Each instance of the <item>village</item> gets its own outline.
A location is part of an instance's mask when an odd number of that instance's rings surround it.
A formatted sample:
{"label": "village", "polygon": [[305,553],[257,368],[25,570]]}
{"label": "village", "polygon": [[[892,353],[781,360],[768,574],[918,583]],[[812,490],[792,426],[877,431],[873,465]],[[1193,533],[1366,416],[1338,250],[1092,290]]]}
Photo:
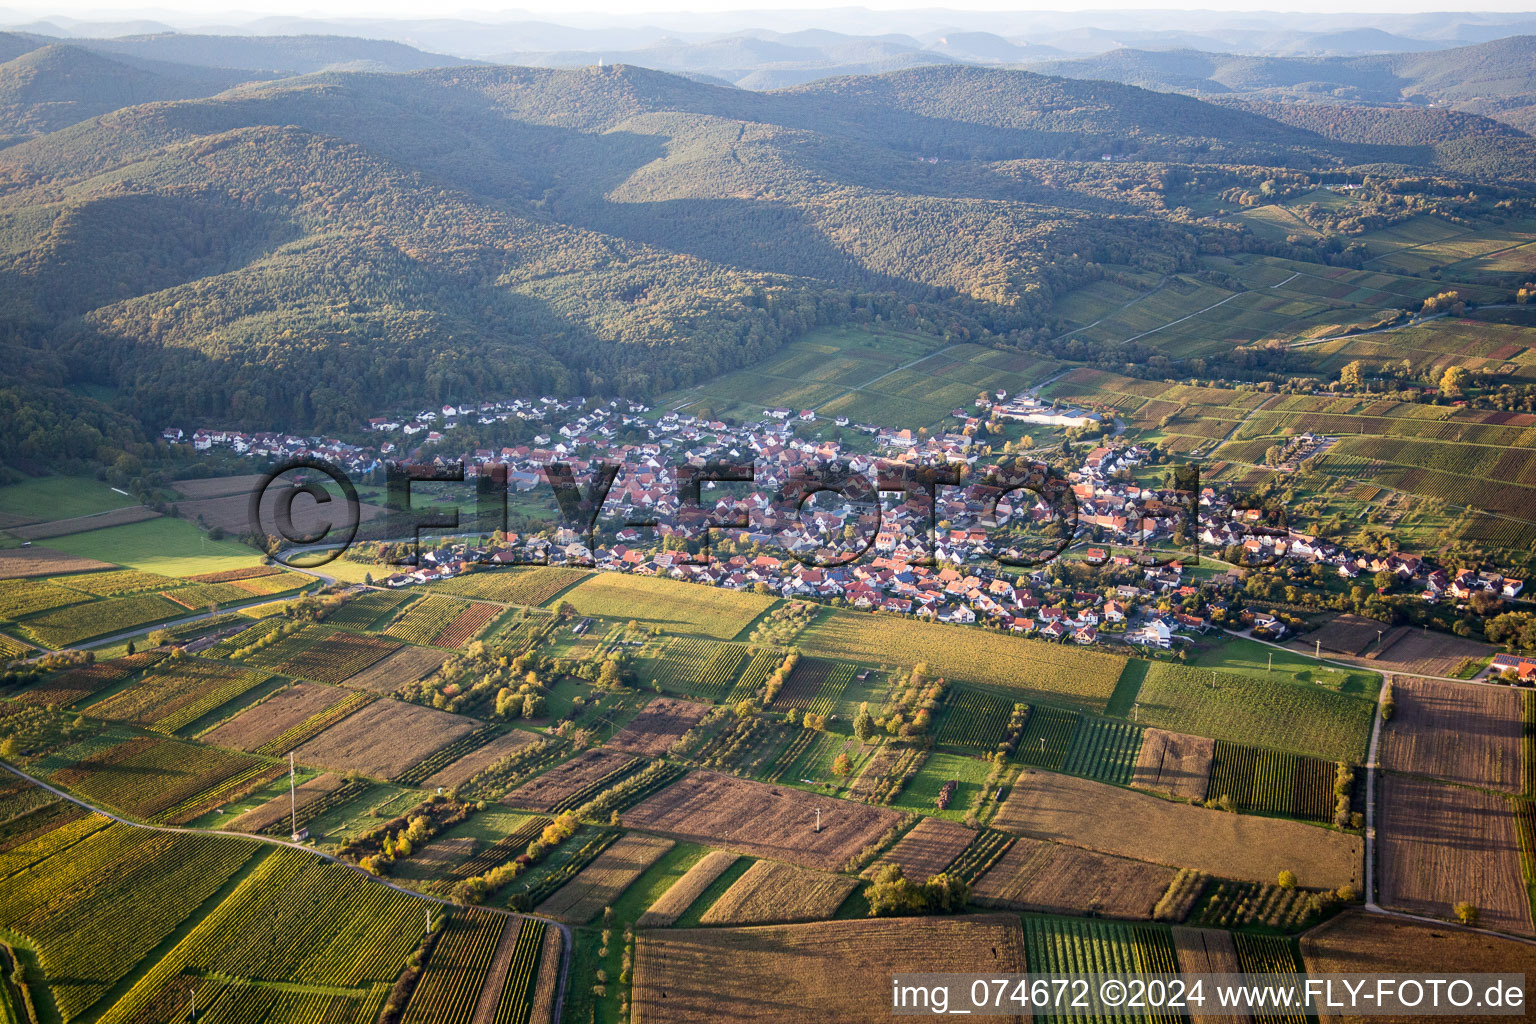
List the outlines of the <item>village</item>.
{"label": "village", "polygon": [[[975,411],[953,410],[961,429],[937,435],[829,420],[869,441],[858,447],[819,436],[815,411],[769,408],[757,423],[729,424],[674,412],[653,416],[645,405],[624,400],[543,398],[460,405],[368,420],[368,431],[387,437],[375,446],[314,437],[207,429],[164,432],[164,441],[274,464],[296,459],[323,459],[357,478],[381,473],[386,460],[406,459],[440,468],[461,467],[466,480],[504,474],[511,502],[548,486],[544,468],[560,461],[581,481],[602,461],[619,467],[590,533],[574,523],[425,547],[411,565],[376,582],[394,588],[445,579],[484,565],[564,564],[669,578],[953,623],[982,625],[1079,645],[1122,644],[1167,649],[1218,626],[1241,626],[1263,639],[1284,640],[1294,626],[1273,612],[1233,607],[1248,569],[1282,564],[1321,569],[1346,581],[1390,573],[1398,588],[1418,588],[1424,602],[1467,601],[1478,591],[1509,600],[1522,594],[1523,581],[1467,568],[1453,574],[1414,554],[1366,555],[1293,529],[1264,526],[1259,510],[1237,507],[1234,496],[1209,485],[1192,494],[1136,484],[1133,473],[1157,458],[1146,446],[1108,440],[1074,460],[1057,495],[1038,483],[1010,490],[985,472],[978,435],[1000,419],[1080,428],[1095,421],[1094,415],[1000,392],[977,399]],[[891,491],[878,509],[871,500],[785,502],[772,497],[787,481],[830,465],[867,478],[925,466],[963,467],[969,477],[959,486]],[[446,432],[460,425],[492,426],[514,419],[535,425],[531,443],[469,450],[455,457],[442,450]],[[749,490],[704,482],[698,505],[683,500],[675,468],[724,462],[754,467]],[[1308,437],[1298,443],[1312,448],[1328,441]]]}

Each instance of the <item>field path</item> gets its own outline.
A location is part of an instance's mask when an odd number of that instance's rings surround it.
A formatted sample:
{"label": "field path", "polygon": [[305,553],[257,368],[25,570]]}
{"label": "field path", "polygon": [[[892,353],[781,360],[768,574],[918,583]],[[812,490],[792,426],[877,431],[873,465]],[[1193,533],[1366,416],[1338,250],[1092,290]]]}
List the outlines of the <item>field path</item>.
{"label": "field path", "polygon": [[504,987],[505,982],[518,939],[524,926],[520,924],[516,929],[504,927],[487,972],[487,981],[479,993],[470,1024],[494,1024],[496,1013]]}
{"label": "field path", "polygon": [[[123,817],[93,805],[43,781],[4,761],[0,761],[0,767],[40,788],[89,811],[121,824],[157,832],[225,836],[301,850],[345,867],[371,882],[425,902],[451,907],[462,906],[454,901],[418,892],[395,884],[368,872],[356,865],[335,856],[291,840],[222,830],[146,824]],[[530,913],[517,913],[498,907],[479,907],[482,911],[520,920],[536,917],[561,931],[563,951],[560,978],[551,1019],[559,1021],[563,1012],[563,1002],[568,988],[572,953],[572,938],[570,928],[562,922]]]}

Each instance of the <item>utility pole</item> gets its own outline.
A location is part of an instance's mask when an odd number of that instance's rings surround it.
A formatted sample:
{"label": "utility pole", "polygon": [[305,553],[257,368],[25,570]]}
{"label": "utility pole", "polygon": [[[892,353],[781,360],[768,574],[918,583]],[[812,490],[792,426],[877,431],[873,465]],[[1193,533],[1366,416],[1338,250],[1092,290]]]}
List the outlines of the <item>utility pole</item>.
{"label": "utility pole", "polygon": [[1272,672],[1273,666],[1273,652],[1269,651],[1267,673]]}
{"label": "utility pole", "polygon": [[1320,639],[1315,642],[1315,657],[1320,659]]}
{"label": "utility pole", "polygon": [[817,807],[816,814],[816,819],[815,832],[819,833],[821,829],[821,809]]}
{"label": "utility pole", "polygon": [[430,935],[432,930],[431,911],[431,906],[424,907],[425,912],[426,928],[426,934]]}

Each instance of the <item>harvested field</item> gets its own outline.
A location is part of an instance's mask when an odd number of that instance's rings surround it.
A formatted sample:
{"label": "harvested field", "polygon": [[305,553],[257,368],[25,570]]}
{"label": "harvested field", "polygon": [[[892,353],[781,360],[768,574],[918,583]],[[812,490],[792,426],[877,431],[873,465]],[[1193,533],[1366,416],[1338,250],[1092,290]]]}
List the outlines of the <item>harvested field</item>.
{"label": "harvested field", "polygon": [[236,817],[223,827],[237,831],[256,833],[280,821],[287,820],[295,806],[301,809],[340,788],[346,782],[340,775],[326,773],[299,784],[294,791],[292,802],[288,794],[280,795]]}
{"label": "harvested field", "polygon": [[1146,729],[1131,784],[1135,787],[1165,794],[1193,802],[1203,801],[1206,797],[1215,747],[1215,740],[1157,729]]}
{"label": "harvested field", "polygon": [[[985,974],[1025,973],[1024,935],[1017,916],[987,915],[958,918],[918,918],[824,922],[812,924],[654,931],[641,933],[637,941],[632,1004],[633,1024],[720,1024],[725,1021],[782,1024],[887,1024],[890,1020],[890,976],[920,963],[928,971]],[[989,1019],[1021,1024],[1029,1018],[1014,1016]]]}
{"label": "harvested field", "polygon": [[1296,822],[1205,809],[1078,778],[1024,770],[991,824],[995,828],[1175,867],[1187,867],[1225,878],[1272,882],[1281,870],[1293,870],[1303,886],[1335,888],[1345,884],[1362,885],[1362,841],[1357,837]]}
{"label": "harvested field", "polygon": [[245,474],[236,476],[214,477],[176,481],[172,486],[174,490],[184,498],[194,500],[238,494],[246,498],[260,485],[264,478],[264,474]]}
{"label": "harvested field", "polygon": [[[1376,915],[1353,909],[1306,933],[1299,942],[1308,973],[1417,974],[1432,966],[1435,973],[1522,973],[1536,976],[1536,946],[1451,927]],[[1452,1015],[1435,1018],[1454,1024],[1477,1024],[1491,1017]],[[1352,1019],[1320,1014],[1319,1021]],[[1403,1019],[1378,1017],[1372,1020]]]}
{"label": "harvested field", "polygon": [[390,778],[401,773],[436,750],[473,731],[478,724],[475,720],[428,708],[381,698],[300,746],[294,753],[300,762],[338,771],[357,771],[373,777]]}
{"label": "harvested field", "polygon": [[1416,777],[1384,773],[1381,782],[1378,832],[1380,836],[1380,902],[1387,907],[1421,915],[1452,919],[1454,904],[1465,900],[1478,908],[1480,927],[1528,935],[1533,934],[1529,898],[1522,874],[1514,809],[1506,798],[1479,790],[1448,786]]}
{"label": "harvested field", "polygon": [[[182,518],[207,528],[220,527],[230,534],[239,536],[250,532],[249,488],[231,493],[177,502],[177,511]],[[317,534],[336,521],[335,502],[323,507],[310,497],[300,494],[291,504],[293,524],[298,536]],[[265,523],[274,522],[278,497],[286,488],[275,486],[263,493],[261,519]],[[360,502],[358,509],[360,523],[367,523],[384,515],[387,511],[380,506]]]}
{"label": "harvested field", "polygon": [[723,925],[738,925],[784,923],[830,919],[859,882],[848,876],[812,871],[773,861],[761,860],[754,863],[700,918],[700,924]]}
{"label": "harvested field", "polygon": [[1516,689],[1397,676],[1392,680],[1395,711],[1391,720],[1383,724],[1381,735],[1381,765],[1390,770],[1431,776],[1447,781],[1517,793],[1521,792],[1522,693]]}
{"label": "harvested field", "polygon": [[727,870],[740,859],[737,854],[724,851],[711,851],[693,865],[658,898],[637,921],[637,928],[668,927],[675,923],[700,896]]}
{"label": "harvested field", "polygon": [[450,655],[445,651],[422,647],[405,646],[365,669],[343,680],[345,685],[389,694],[401,686],[418,681],[436,671]]}
{"label": "harvested field", "polygon": [[537,908],[539,913],[577,924],[588,922],[616,900],[636,879],[675,845],[671,840],[629,833],[612,844]]}
{"label": "harvested field", "polygon": [[510,791],[502,798],[502,802],[513,806],[546,811],[568,798],[612,773],[623,770],[635,760],[630,755],[599,750],[590,750],[577,755]]}
{"label": "harvested field", "polygon": [[117,568],[113,564],[43,547],[0,549],[0,579],[10,579],[92,571]]}
{"label": "harvested field", "polygon": [[[695,771],[625,812],[624,821],[631,826],[757,856],[770,857],[813,868],[836,870],[898,822],[900,814],[885,808],[852,803],[705,771]],[[814,831],[819,808],[822,820],[821,832]]]}
{"label": "harvested field", "polygon": [[1497,649],[1486,643],[1444,633],[1427,633],[1415,627],[1401,626],[1386,634],[1380,648],[1367,651],[1363,660],[1373,668],[1415,674],[1451,676],[1465,660],[1486,658]]}
{"label": "harvested field", "polygon": [[1378,636],[1393,630],[1391,624],[1349,613],[1339,615],[1297,642],[1298,649],[1315,650],[1318,644],[1325,651],[1352,656],[1361,656],[1378,643]]}
{"label": "harvested field", "polygon": [[944,871],[976,837],[976,832],[957,823],[935,818],[924,818],[876,862],[871,871],[877,871],[886,864],[895,863],[900,867],[905,878],[920,882]]}
{"label": "harvested field", "polygon": [[669,747],[710,710],[711,706],[674,698],[660,697],[651,701],[617,734],[606,743],[607,748],[656,757],[665,754]]}
{"label": "harvested field", "polygon": [[[1234,974],[1242,971],[1232,934],[1227,931],[1181,927],[1172,928],[1172,938],[1177,954],[1179,970],[1183,974],[1202,973],[1217,973]],[[1191,1013],[1190,1018],[1194,1024],[1244,1024],[1251,1019],[1245,1010],[1228,1013]]]}
{"label": "harvested field", "polygon": [[439,786],[449,790],[460,785],[488,766],[538,738],[533,733],[514,729],[455,760],[422,782],[423,788],[434,789]]}
{"label": "harvested field", "polygon": [[542,939],[539,954],[538,966],[531,999],[532,1005],[527,1024],[554,1024],[553,1018],[556,1001],[560,993],[563,936],[558,928],[546,927]]}
{"label": "harvested field", "polygon": [[249,751],[253,751],[297,725],[335,705],[348,696],[347,690],[320,684],[301,682],[277,693],[199,737],[202,742]]}
{"label": "harvested field", "polygon": [[1151,918],[1154,906],[1170,886],[1177,872],[1167,867],[1027,838],[1015,842],[1001,858],[973,884],[973,895],[979,904],[1027,911],[1078,914],[1136,920]]}
{"label": "harvested field", "polygon": [[135,523],[159,517],[160,513],[141,505],[131,505],[109,511],[43,523],[12,527],[9,531],[24,540],[37,541],[109,527]]}

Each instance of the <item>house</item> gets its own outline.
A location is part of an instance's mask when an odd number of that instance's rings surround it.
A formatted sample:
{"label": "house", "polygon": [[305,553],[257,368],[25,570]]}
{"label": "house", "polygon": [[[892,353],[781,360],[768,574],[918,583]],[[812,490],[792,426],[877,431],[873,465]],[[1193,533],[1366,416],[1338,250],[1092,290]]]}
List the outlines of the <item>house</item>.
{"label": "house", "polygon": [[1127,642],[1150,645],[1166,649],[1170,647],[1173,633],[1167,624],[1159,619],[1151,619],[1136,630],[1126,635]]}

